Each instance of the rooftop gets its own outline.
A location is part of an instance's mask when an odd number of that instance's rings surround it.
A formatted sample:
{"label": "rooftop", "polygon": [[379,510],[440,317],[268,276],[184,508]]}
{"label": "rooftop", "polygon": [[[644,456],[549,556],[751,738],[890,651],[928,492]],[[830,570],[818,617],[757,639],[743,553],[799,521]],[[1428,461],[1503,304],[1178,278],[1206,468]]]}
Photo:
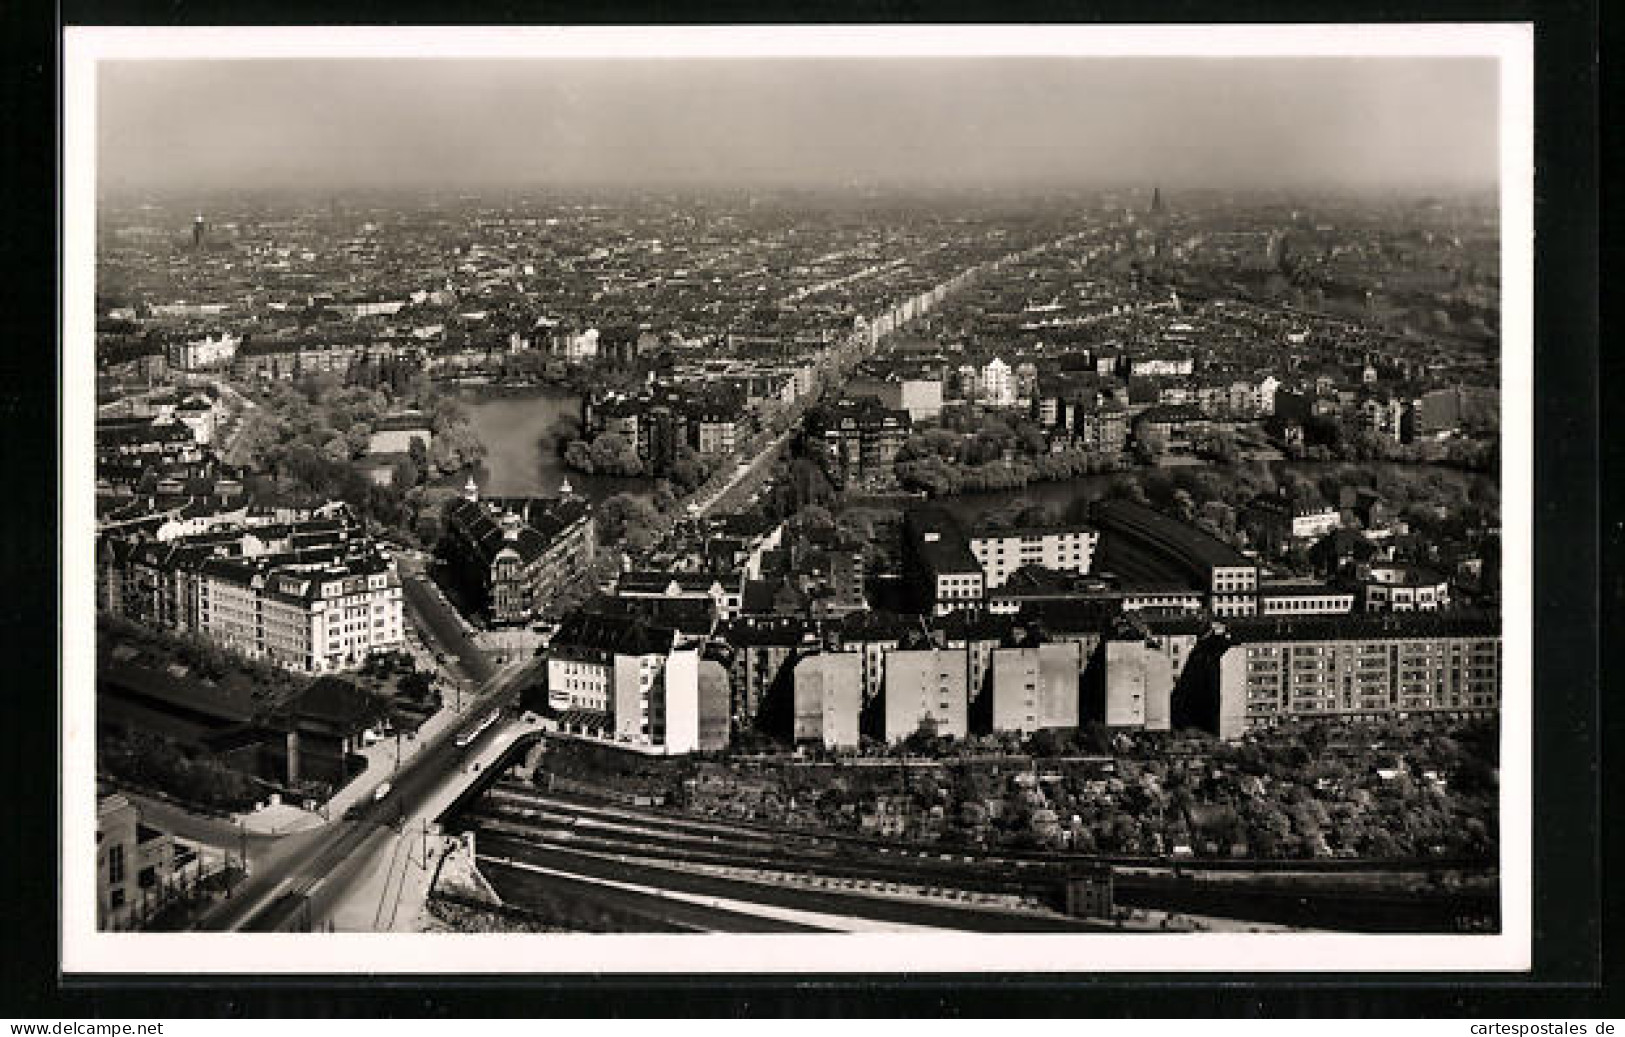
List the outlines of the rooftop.
{"label": "rooftop", "polygon": [[1331,641],[1500,636],[1500,623],[1497,617],[1480,612],[1456,611],[1452,612],[1361,613],[1321,616],[1253,617],[1228,620],[1223,625],[1230,639],[1239,642],[1296,641],[1327,640]]}
{"label": "rooftop", "polygon": [[1261,584],[1258,591],[1259,597],[1295,597],[1352,594],[1350,590],[1327,583],[1305,580],[1288,580]]}
{"label": "rooftop", "polygon": [[648,655],[669,653],[675,639],[675,630],[669,627],[656,626],[634,615],[578,611],[566,616],[552,639],[551,648],[555,654],[569,654],[573,651],[627,655]]}
{"label": "rooftop", "polygon": [[[568,529],[588,517],[590,507],[583,501],[568,499],[526,498],[470,500],[462,496],[447,502],[446,511],[448,521],[461,526],[488,565],[504,549],[513,549],[526,564],[541,556]],[[517,538],[509,541],[501,523],[501,515],[510,511],[521,519]]]}
{"label": "rooftop", "polygon": [[674,583],[681,594],[708,594],[716,584],[725,587],[731,584],[737,587],[739,580],[738,575],[724,576],[713,573],[689,573],[658,571],[630,571],[617,577],[616,586],[617,594],[667,594]]}
{"label": "rooftop", "polygon": [[926,507],[909,511],[905,518],[905,525],[911,540],[913,551],[923,564],[937,573],[967,573],[978,574],[982,572],[980,564],[972,553],[960,525],[949,513],[939,508]]}
{"label": "rooftop", "polygon": [[1196,565],[1209,569],[1224,567],[1253,567],[1255,563],[1235,549],[1189,524],[1140,504],[1123,500],[1098,500],[1092,505],[1091,514],[1096,523],[1110,532],[1116,530],[1137,534],[1137,539],[1146,539]]}
{"label": "rooftop", "polygon": [[1052,600],[1023,603],[1018,615],[1021,620],[1035,624],[1041,629],[1050,633],[1103,633],[1119,612],[1117,604],[1110,601]]}

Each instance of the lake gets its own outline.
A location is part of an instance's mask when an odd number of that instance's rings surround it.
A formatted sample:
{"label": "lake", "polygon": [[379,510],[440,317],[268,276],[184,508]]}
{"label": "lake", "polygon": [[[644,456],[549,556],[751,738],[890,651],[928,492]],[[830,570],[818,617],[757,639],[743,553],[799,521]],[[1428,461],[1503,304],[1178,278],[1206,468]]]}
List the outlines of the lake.
{"label": "lake", "polygon": [[568,470],[555,450],[541,448],[540,441],[561,417],[580,417],[580,398],[562,389],[543,388],[500,395],[471,391],[460,396],[468,412],[471,426],[488,451],[479,478],[482,492],[500,496],[556,496],[566,476],[576,492],[596,502],[619,492],[649,493],[650,487],[648,480],[586,475]]}
{"label": "lake", "polygon": [[[644,496],[652,491],[649,480],[587,475],[568,471],[555,450],[543,450],[538,443],[561,416],[580,417],[580,398],[571,392],[556,388],[542,388],[501,395],[470,391],[461,397],[469,412],[471,424],[488,451],[479,480],[483,491],[500,496],[554,496],[567,475],[575,491],[595,502],[622,491]],[[1076,501],[1101,498],[1119,473],[1104,473],[1063,482],[1035,483],[1021,490],[965,494],[935,501],[968,524],[974,524],[984,514],[1017,502],[1066,508]],[[1471,486],[1475,480],[1492,477],[1439,466],[1372,462],[1358,467],[1373,474],[1383,470],[1425,472],[1456,485]],[[1278,475],[1290,471],[1313,480],[1344,465],[1338,462],[1280,462],[1269,462]],[[1204,466],[1206,470],[1222,473],[1222,466]]]}
{"label": "lake", "polygon": [[[1063,512],[1076,501],[1099,499],[1105,495],[1112,482],[1123,474],[1140,475],[1147,474],[1146,470],[1139,469],[1126,473],[1103,473],[1061,482],[1035,483],[1019,490],[980,492],[936,499],[932,503],[946,510],[968,525],[973,525],[989,512],[1003,509],[1013,504],[1055,507]],[[1436,465],[1377,462],[1352,466],[1372,475],[1395,472],[1425,473],[1452,485],[1471,487],[1479,478],[1492,481],[1494,477]],[[1350,466],[1345,462],[1309,461],[1269,461],[1269,467],[1279,476],[1291,472],[1313,481],[1328,473]],[[1198,469],[1222,475],[1226,466],[1211,465]],[[1175,469],[1163,469],[1171,474]]]}

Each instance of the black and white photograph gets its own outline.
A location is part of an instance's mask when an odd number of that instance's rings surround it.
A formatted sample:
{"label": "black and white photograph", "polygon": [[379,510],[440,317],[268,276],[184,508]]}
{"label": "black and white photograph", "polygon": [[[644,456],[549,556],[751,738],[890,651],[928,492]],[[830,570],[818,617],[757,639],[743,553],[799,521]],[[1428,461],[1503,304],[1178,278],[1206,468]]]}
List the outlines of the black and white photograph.
{"label": "black and white photograph", "polygon": [[350,971],[1517,970],[1530,963],[1533,114],[1529,27],[1486,25],[687,29],[68,29],[65,54],[63,441],[63,954],[68,971]]}

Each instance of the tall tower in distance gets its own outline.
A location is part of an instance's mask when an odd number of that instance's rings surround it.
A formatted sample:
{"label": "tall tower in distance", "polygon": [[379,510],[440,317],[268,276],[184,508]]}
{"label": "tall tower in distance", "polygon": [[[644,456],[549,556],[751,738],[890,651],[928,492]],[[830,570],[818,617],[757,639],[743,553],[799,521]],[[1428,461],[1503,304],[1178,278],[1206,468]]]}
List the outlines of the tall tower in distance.
{"label": "tall tower in distance", "polygon": [[1160,187],[1154,187],[1149,213],[1153,215],[1160,215],[1164,213],[1164,203],[1160,191]]}
{"label": "tall tower in distance", "polygon": [[206,226],[203,216],[200,213],[195,216],[192,226],[192,245],[195,250],[202,248]]}

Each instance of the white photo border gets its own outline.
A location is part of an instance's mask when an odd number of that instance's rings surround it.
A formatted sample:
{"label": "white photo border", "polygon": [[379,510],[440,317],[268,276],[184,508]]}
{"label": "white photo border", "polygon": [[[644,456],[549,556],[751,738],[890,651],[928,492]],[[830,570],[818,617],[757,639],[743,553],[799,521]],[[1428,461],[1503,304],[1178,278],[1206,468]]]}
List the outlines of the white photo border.
{"label": "white photo border", "polygon": [[[1067,26],[896,26],[577,28],[298,27],[186,28],[66,27],[63,41],[61,193],[62,249],[59,363],[61,564],[60,581],[60,967],[65,974],[301,975],[306,974],[883,973],[983,973],[1522,972],[1531,968],[1533,608],[1533,26],[1527,23],[1431,24]],[[766,57],[1485,57],[1499,60],[1502,331],[1503,666],[1500,837],[1501,933],[1480,935],[1234,934],[714,936],[105,933],[95,925],[94,596],[94,342],[97,65],[106,61],[301,58],[678,59]]]}

